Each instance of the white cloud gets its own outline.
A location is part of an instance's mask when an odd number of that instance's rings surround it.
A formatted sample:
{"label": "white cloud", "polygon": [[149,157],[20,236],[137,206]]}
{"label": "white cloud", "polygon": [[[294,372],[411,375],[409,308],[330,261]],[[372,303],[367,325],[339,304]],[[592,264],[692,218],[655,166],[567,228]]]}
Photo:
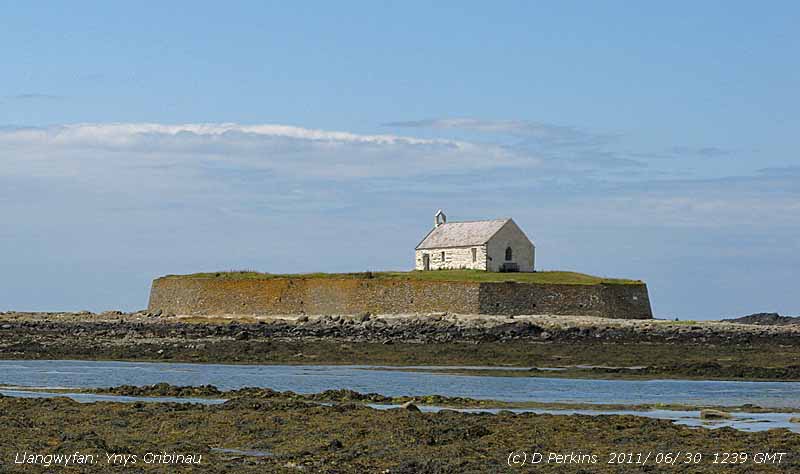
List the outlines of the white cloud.
{"label": "white cloud", "polygon": [[[593,199],[598,218],[660,223],[678,226],[728,226],[732,223],[757,222],[747,217],[757,214],[782,223],[798,215],[796,193],[790,191],[795,183],[782,184],[769,175],[718,183],[703,180],[667,181],[635,162],[621,160],[613,154],[577,152],[555,157],[486,143],[385,134],[374,135],[304,128],[285,125],[115,123],[64,125],[38,128],[0,127],[0,178],[12,183],[43,183],[72,197],[77,203],[114,208],[153,208],[169,203],[200,208],[212,206],[228,213],[358,206],[364,198],[384,191],[408,199],[439,199],[445,195],[462,201],[476,195],[481,200],[536,202],[539,208],[549,199]],[[761,190],[785,186],[788,195],[765,195]],[[30,191],[30,199],[46,199],[47,193]],[[14,199],[13,192],[0,192],[0,202]],[[483,126],[471,120],[467,125]]]}
{"label": "white cloud", "polygon": [[455,172],[459,173],[510,166],[535,166],[540,162],[533,157],[495,145],[443,139],[426,139],[395,135],[371,135],[303,128],[285,125],[191,124],[116,123],[112,124],[82,124],[35,128],[21,128],[7,127],[0,130],[0,149],[5,157],[0,173],[31,171],[50,174],[67,173],[76,166],[199,166],[205,161],[215,161],[241,169],[270,170],[278,174],[345,179]]}
{"label": "white cloud", "polygon": [[462,130],[491,134],[510,135],[524,138],[540,145],[553,146],[594,146],[607,143],[613,140],[615,136],[588,132],[575,127],[523,120],[488,120],[469,118],[446,118],[438,119],[392,122],[384,126],[404,128],[427,128],[443,130],[447,129]]}
{"label": "white cloud", "polygon": [[264,137],[281,137],[317,141],[386,144],[446,144],[458,147],[458,142],[446,140],[429,140],[391,135],[362,135],[346,132],[310,129],[286,125],[263,124],[259,125],[243,125],[232,123],[181,124],[175,125],[151,123],[121,123],[99,124],[86,123],[42,128],[7,128],[2,135],[11,140],[16,139],[26,141],[34,138],[56,144],[88,145],[97,144],[122,146],[131,144],[149,136],[177,137],[193,135],[211,138],[231,137],[237,134]]}

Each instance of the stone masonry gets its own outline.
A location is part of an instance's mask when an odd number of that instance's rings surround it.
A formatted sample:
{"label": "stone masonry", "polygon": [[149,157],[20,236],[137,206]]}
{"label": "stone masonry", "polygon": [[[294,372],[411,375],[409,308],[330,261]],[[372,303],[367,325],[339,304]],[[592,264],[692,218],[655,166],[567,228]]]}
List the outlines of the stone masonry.
{"label": "stone masonry", "polygon": [[366,312],[377,314],[393,314],[447,312],[465,314],[519,315],[524,314],[579,315],[631,319],[647,319],[652,317],[646,284],[612,284],[578,285],[536,284],[508,282],[478,282],[353,278],[285,278],[245,279],[202,277],[163,277],[153,282],[148,310],[189,315],[249,314],[253,315],[324,314],[354,314]]}
{"label": "stone masonry", "polygon": [[438,249],[434,251],[428,250],[415,250],[415,268],[419,270],[424,269],[424,255],[428,254],[430,261],[430,267],[437,269],[463,269],[486,270],[487,254],[487,245],[483,245],[468,247],[454,247],[443,249]]}

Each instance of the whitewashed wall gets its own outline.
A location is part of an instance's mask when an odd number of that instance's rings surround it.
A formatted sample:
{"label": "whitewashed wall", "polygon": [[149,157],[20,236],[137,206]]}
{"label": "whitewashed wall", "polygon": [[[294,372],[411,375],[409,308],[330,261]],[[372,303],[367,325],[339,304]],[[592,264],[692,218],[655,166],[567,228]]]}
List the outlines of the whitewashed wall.
{"label": "whitewashed wall", "polygon": [[512,262],[519,264],[519,271],[524,272],[530,272],[534,270],[535,250],[534,246],[518,226],[511,219],[492,237],[488,243],[488,270],[494,272],[500,271],[502,264],[506,263],[505,256],[506,247],[512,247]]}
{"label": "whitewashed wall", "polygon": [[[428,254],[430,257],[430,270],[445,269],[471,269],[486,270],[487,256],[487,249],[485,245],[479,246],[416,250],[415,257],[415,270],[424,270],[423,254]],[[473,263],[472,254],[472,248],[476,248],[476,259]],[[445,259],[442,261],[442,252],[445,252]]]}

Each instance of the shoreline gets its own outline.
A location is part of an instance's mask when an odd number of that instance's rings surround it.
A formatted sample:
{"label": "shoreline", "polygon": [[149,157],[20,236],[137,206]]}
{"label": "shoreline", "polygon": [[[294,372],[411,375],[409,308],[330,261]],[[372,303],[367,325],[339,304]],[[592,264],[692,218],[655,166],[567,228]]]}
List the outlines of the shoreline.
{"label": "shoreline", "polygon": [[782,383],[800,382],[800,378],[736,377],[715,376],[711,374],[698,374],[691,376],[679,373],[662,373],[655,375],[637,372],[651,367],[645,366],[632,368],[626,367],[584,367],[576,366],[554,367],[522,367],[510,365],[475,367],[433,365],[429,366],[422,365],[410,366],[399,363],[393,365],[387,364],[360,364],[351,362],[299,361],[294,362],[254,361],[226,361],[210,362],[198,360],[187,360],[162,358],[150,359],[137,357],[133,358],[100,358],[96,357],[51,359],[18,357],[14,358],[0,357],[0,361],[25,361],[102,362],[168,363],[231,366],[265,366],[308,367],[321,366],[350,367],[369,370],[427,373],[434,375],[458,375],[476,377],[522,377],[556,379],[626,381],[674,381],[765,382]]}
{"label": "shoreline", "polygon": [[648,321],[539,315],[512,317],[443,314],[413,315],[288,316],[280,318],[245,316],[202,317],[109,312],[100,314],[84,313],[0,313],[0,360],[89,360],[279,365],[366,365],[392,367],[417,366],[417,370],[492,376],[651,380],[666,379],[691,380],[800,381],[800,326],[762,326],[717,322]]}

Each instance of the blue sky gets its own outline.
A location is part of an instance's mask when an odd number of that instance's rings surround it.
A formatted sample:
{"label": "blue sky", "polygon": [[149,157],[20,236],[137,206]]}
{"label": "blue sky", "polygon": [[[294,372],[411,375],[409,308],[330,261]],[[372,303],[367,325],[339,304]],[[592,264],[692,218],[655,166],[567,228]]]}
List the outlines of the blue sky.
{"label": "blue sky", "polygon": [[512,216],[536,243],[539,269],[564,269],[647,280],[657,316],[703,319],[765,311],[800,314],[795,280],[800,263],[800,60],[800,6],[795,2],[671,2],[657,5],[626,2],[342,2],[190,2],[101,2],[3,2],[0,35],[0,267],[0,310],[138,309],[146,305],[150,279],[161,274],[240,268],[279,272],[403,269],[412,266],[413,247],[431,226],[433,212],[441,206],[453,220]]}

